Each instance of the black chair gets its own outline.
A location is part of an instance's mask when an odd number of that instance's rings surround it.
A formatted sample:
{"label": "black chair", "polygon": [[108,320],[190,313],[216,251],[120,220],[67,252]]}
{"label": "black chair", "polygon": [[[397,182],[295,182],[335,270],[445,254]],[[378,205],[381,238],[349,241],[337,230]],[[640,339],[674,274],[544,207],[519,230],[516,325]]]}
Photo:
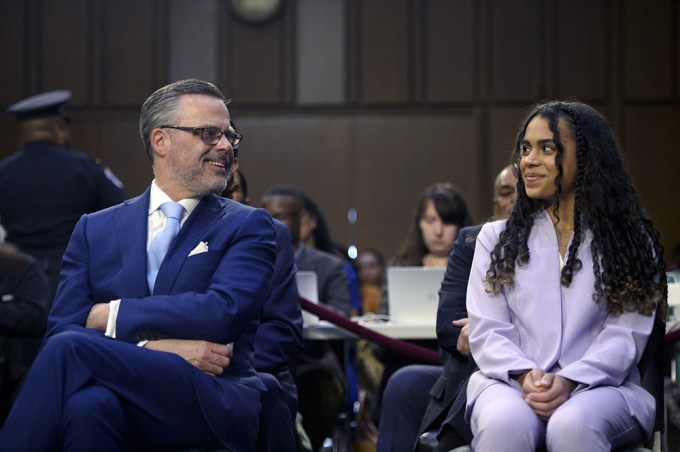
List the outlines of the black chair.
{"label": "black chair", "polygon": [[[656,398],[656,415],[653,436],[648,442],[639,445],[616,449],[615,452],[667,452],[668,448],[666,441],[666,415],[664,393],[665,354],[664,353],[665,323],[657,317],[654,324],[648,343],[638,364],[638,368],[640,372],[642,386]],[[432,452],[437,445],[435,432],[430,431],[422,434],[418,441],[416,448],[416,452]],[[470,452],[469,446],[461,446],[450,452]]]}

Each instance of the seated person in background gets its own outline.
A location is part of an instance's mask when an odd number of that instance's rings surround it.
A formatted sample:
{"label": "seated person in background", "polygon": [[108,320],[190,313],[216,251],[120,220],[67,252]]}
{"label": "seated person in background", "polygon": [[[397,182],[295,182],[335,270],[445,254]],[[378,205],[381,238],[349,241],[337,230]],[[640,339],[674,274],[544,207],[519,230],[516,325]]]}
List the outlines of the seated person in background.
{"label": "seated person in background", "polygon": [[250,205],[250,199],[248,195],[248,188],[247,181],[242,171],[240,169],[234,172],[228,183],[228,186],[221,195],[245,205]]}
{"label": "seated person in background", "polygon": [[[446,267],[453,243],[459,230],[472,224],[472,219],[463,196],[452,183],[442,182],[427,187],[420,197],[408,235],[401,248],[394,258],[390,259],[389,266],[407,266]],[[384,285],[380,308],[380,313],[388,313],[389,309],[387,298],[386,285]]]}
{"label": "seated person in background", "polygon": [[[278,452],[296,449],[295,425],[298,408],[298,393],[292,373],[291,365],[298,357],[304,346],[304,340],[302,334],[302,317],[295,277],[296,269],[290,234],[286,225],[277,220],[273,220],[276,236],[276,258],[271,283],[271,292],[262,307],[260,320],[255,339],[255,368],[268,390],[262,394],[262,406],[257,447],[258,451]],[[249,201],[247,187],[243,174],[239,168],[230,179],[223,195],[244,204]],[[233,152],[237,160],[239,151],[237,147]],[[232,130],[236,126],[231,122]]]}
{"label": "seated person in background", "polygon": [[[452,183],[437,183],[428,187],[420,197],[409,234],[401,250],[394,259],[390,262],[390,266],[407,266],[446,267],[449,254],[459,230],[464,227],[471,225],[472,220],[463,196]],[[385,368],[376,401],[377,405],[374,411],[374,417],[379,419],[380,411],[380,406],[385,385],[394,372],[407,365],[423,363],[417,360],[387,349],[382,349],[376,352],[376,356],[385,364]],[[383,314],[388,313],[387,286],[385,283],[379,312]],[[437,346],[436,340],[414,340],[410,342],[436,350]]]}
{"label": "seated person in background", "polygon": [[[359,390],[359,410],[357,424],[359,440],[369,441],[374,445],[377,441],[377,423],[371,417],[371,409],[376,405],[375,398],[380,386],[385,365],[375,357],[372,343],[362,338],[357,343],[357,350],[354,362],[356,370]],[[385,276],[385,261],[382,255],[378,250],[371,248],[360,250],[356,259],[356,264],[362,302],[362,310],[364,315],[377,313],[379,308],[382,286]]]}
{"label": "seated person in background", "polygon": [[4,235],[0,231],[0,425],[2,425],[11,405],[12,398],[21,380],[27,372],[38,352],[46,328],[47,318],[51,303],[51,289],[46,277],[33,257],[19,252],[14,245],[4,242]]}
{"label": "seated person in background", "polygon": [[654,397],[641,386],[638,365],[658,314],[664,320],[667,312],[663,257],[658,232],[642,206],[612,132],[604,118],[594,109],[578,102],[548,102],[535,105],[521,125],[513,158],[520,172],[517,203],[507,221],[488,222],[479,233],[467,293],[470,350],[479,368],[468,380],[466,415],[474,435],[470,447],[478,452],[505,450],[532,451],[544,447],[549,451],[605,451],[641,443],[651,437],[656,405]]}
{"label": "seated person in background", "polygon": [[263,385],[254,368],[254,344],[262,306],[269,295],[276,254],[275,231],[269,213],[220,197],[237,162],[232,149],[240,144],[241,136],[231,129],[226,97],[213,85],[198,79],[180,80],[158,89],[141,105],[140,134],[155,177],[146,193],[105,210],[83,216],[77,223],[63,259],[61,279],[49,318],[45,341],[22,386],[0,434],[0,451],[105,450],[143,450],[205,448],[225,448],[236,451],[255,449]]}
{"label": "seated person in background", "polygon": [[336,244],[332,239],[328,226],[325,219],[317,205],[309,196],[303,193],[304,203],[300,218],[300,238],[306,247],[313,248],[332,254],[336,255],[341,258],[346,271],[349,288],[352,309],[351,315],[361,315],[361,297],[359,289],[358,277],[355,268],[347,259],[346,251],[341,250],[341,245]]}
{"label": "seated person in background", "polygon": [[368,248],[359,251],[356,259],[362,304],[363,313],[377,313],[379,309],[382,287],[384,282],[386,267],[383,255],[377,249]]}
{"label": "seated person in background", "polygon": [[[391,377],[384,392],[378,447],[378,452],[413,452],[418,437],[421,433],[434,429],[438,430],[436,452],[447,451],[468,443],[471,435],[469,427],[462,417],[465,404],[465,382],[476,366],[470,356],[467,331],[467,314],[465,303],[468,279],[475,247],[475,239],[482,225],[461,228],[449,257],[447,268],[439,294],[440,299],[437,317],[437,335],[444,362],[444,366],[422,365],[413,365],[402,368]],[[496,177],[494,187],[494,219],[506,218],[515,203],[517,178],[512,165],[507,165]]]}
{"label": "seated person in background", "polygon": [[[342,365],[328,343],[323,341],[307,341],[303,352],[294,367],[294,375],[298,389],[299,399],[299,410],[303,418],[303,425],[312,443],[313,450],[318,450],[326,438],[332,437],[339,410],[346,399],[346,384]],[[297,268],[301,271],[313,271],[317,273],[319,299],[320,303],[346,316],[350,315],[350,297],[346,275],[342,260],[336,256],[304,245],[300,239],[300,217],[304,204],[304,199],[301,192],[290,186],[279,185],[267,189],[262,198],[262,206],[269,211],[273,218],[282,222],[289,228],[292,246],[295,253]]]}

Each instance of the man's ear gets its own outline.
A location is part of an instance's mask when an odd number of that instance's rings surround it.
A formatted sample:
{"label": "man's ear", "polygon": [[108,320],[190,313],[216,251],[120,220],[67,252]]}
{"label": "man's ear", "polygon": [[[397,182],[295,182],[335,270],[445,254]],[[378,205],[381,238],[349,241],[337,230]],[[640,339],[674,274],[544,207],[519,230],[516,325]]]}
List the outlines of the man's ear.
{"label": "man's ear", "polygon": [[170,143],[169,135],[165,130],[158,128],[152,130],[150,140],[151,146],[155,154],[159,156],[163,157],[167,154],[167,150]]}
{"label": "man's ear", "polygon": [[238,157],[234,157],[231,168],[230,175],[232,175],[237,172],[237,171],[239,167],[239,161]]}

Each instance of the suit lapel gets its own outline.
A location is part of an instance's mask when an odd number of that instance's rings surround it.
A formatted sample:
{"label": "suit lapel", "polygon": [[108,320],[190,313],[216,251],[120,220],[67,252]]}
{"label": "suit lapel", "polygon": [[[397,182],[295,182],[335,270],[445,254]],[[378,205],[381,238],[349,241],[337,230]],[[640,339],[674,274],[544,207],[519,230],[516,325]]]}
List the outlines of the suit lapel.
{"label": "suit lapel", "polygon": [[121,254],[123,273],[130,294],[149,294],[148,285],[146,277],[147,271],[147,257],[146,250],[148,210],[149,206],[149,189],[144,194],[136,198],[126,201],[124,207],[114,212],[114,224],[115,232]]}
{"label": "suit lapel", "polygon": [[215,195],[209,195],[204,197],[194,210],[181,229],[177,237],[170,247],[166,256],[162,263],[157,276],[154,288],[154,294],[169,294],[182,267],[192,249],[197,246],[206,231],[220,216],[219,211],[223,208]]}

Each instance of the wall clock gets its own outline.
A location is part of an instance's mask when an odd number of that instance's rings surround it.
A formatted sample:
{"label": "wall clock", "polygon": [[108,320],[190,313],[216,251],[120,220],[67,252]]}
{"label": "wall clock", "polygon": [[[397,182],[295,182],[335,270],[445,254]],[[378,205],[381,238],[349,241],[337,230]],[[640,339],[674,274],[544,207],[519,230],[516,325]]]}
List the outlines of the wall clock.
{"label": "wall clock", "polygon": [[280,11],[285,0],[231,0],[231,7],[236,16],[243,21],[250,23],[264,23],[274,18]]}

